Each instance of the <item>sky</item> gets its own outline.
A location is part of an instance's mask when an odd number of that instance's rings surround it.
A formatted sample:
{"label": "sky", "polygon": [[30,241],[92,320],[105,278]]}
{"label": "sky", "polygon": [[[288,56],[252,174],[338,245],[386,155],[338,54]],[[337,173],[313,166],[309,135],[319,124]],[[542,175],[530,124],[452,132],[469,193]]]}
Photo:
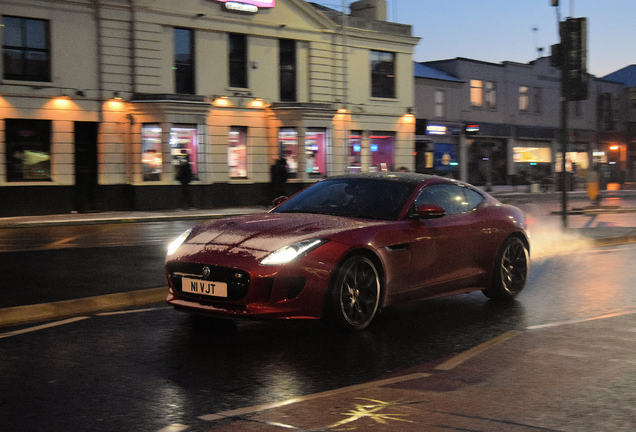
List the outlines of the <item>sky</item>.
{"label": "sky", "polygon": [[[508,61],[526,63],[539,57],[537,49],[543,47],[543,55],[549,55],[551,45],[559,42],[557,26],[557,9],[563,19],[567,17],[586,17],[588,25],[588,73],[601,77],[636,62],[636,0],[560,0],[560,8],[551,7],[551,0],[387,0],[387,17],[389,21],[412,25],[412,35],[421,38],[415,50],[414,61],[427,61],[463,57],[497,63]],[[310,0],[341,11],[343,3],[348,7],[351,0]]]}

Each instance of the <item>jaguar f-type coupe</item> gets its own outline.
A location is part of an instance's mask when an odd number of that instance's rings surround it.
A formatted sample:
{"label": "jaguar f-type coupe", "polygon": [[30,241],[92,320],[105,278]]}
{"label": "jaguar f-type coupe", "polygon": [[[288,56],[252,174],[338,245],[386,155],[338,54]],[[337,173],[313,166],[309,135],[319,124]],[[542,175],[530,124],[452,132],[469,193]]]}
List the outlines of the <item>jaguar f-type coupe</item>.
{"label": "jaguar f-type coupe", "polygon": [[275,207],[268,212],[213,220],[198,225],[179,236],[169,247],[165,269],[169,286],[167,302],[179,310],[227,318],[243,318],[322,319],[348,331],[365,329],[380,311],[393,303],[480,290],[490,298],[504,300],[513,298],[524,288],[529,268],[529,243],[523,214],[518,208],[504,204],[488,194],[468,184],[441,177],[410,173],[370,173],[330,177],[314,184],[290,197],[277,199]]}

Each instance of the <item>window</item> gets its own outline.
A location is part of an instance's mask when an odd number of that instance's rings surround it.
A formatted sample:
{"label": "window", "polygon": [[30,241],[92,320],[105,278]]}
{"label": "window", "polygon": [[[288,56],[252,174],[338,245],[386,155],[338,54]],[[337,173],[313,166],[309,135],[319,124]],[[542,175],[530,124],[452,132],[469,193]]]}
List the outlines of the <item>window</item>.
{"label": "window", "polygon": [[372,89],[371,93],[372,97],[391,98],[395,98],[395,53],[376,51],[371,51],[371,77]]}
{"label": "window", "polygon": [[175,170],[177,170],[182,159],[186,159],[191,165],[191,169],[194,179],[198,179],[198,142],[197,125],[175,125],[170,130],[170,143],[172,159],[172,163],[175,167]]}
{"label": "window", "polygon": [[309,128],[306,133],[305,140],[306,166],[305,170],[309,177],[318,177],[326,175],[326,148],[327,136],[326,129],[322,128]]}
{"label": "window", "polygon": [[480,80],[470,80],[470,101],[472,107],[483,107],[483,82]]}
{"label": "window", "polygon": [[434,101],[435,104],[434,109],[434,114],[436,118],[443,118],[445,113],[445,94],[443,90],[435,90]]}
{"label": "window", "polygon": [[369,136],[369,142],[371,157],[371,166],[369,167],[369,171],[393,171],[393,161],[394,135],[390,133],[377,132]]}
{"label": "window", "polygon": [[50,149],[51,145],[51,120],[5,119],[5,126],[7,181],[11,182],[30,181],[51,181]]}
{"label": "window", "polygon": [[543,105],[542,98],[542,88],[535,88],[534,91],[535,91],[534,98],[534,112],[538,114],[542,113],[542,103]]}
{"label": "window", "polygon": [[296,128],[280,128],[279,133],[279,151],[281,157],[285,158],[288,172],[288,178],[296,178],[298,174],[298,159],[297,155],[298,139],[298,134]]}
{"label": "window", "polygon": [[349,151],[347,165],[347,171],[350,173],[361,173],[361,145],[362,131],[352,131],[348,138],[348,145]]}
{"label": "window", "polygon": [[425,204],[432,204],[437,205],[445,209],[446,213],[450,215],[462,213],[469,211],[475,208],[483,199],[480,194],[471,190],[466,191],[465,188],[450,184],[439,184],[429,186],[423,189],[420,194],[416,199],[415,204],[417,206]]}
{"label": "window", "polygon": [[175,84],[175,91],[179,94],[195,94],[194,79],[194,44],[193,31],[189,29],[179,28],[174,28],[174,45],[175,49],[174,56]]}
{"label": "window", "polygon": [[161,144],[162,128],[157,124],[143,124],[141,131],[142,157],[142,165],[143,181],[157,181],[161,180],[162,166],[162,148]]}
{"label": "window", "polygon": [[529,88],[526,86],[520,86],[519,89],[519,111],[523,112],[527,112],[529,109]]}
{"label": "window", "polygon": [[495,82],[487,81],[485,84],[485,104],[488,109],[496,109],[497,103],[497,86]]}
{"label": "window", "polygon": [[230,178],[247,178],[247,127],[233,126],[230,130],[228,138],[228,165]]}
{"label": "window", "polygon": [[296,41],[287,39],[279,39],[279,65],[280,87],[280,101],[296,101],[297,97],[296,92]]}
{"label": "window", "polygon": [[2,16],[3,42],[3,59],[4,69],[3,78],[8,79],[31,81],[50,81],[50,57],[49,24],[47,20],[24,18],[9,16]]}
{"label": "window", "polygon": [[248,88],[247,77],[247,36],[243,34],[230,33],[229,36],[229,79],[230,87],[243,88]]}

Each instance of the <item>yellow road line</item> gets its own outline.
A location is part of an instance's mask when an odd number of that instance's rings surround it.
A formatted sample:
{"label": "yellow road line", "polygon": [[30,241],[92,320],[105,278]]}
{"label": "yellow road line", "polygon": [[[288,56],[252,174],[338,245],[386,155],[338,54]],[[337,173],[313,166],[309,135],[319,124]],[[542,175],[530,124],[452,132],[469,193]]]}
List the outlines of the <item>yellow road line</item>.
{"label": "yellow road line", "polygon": [[514,330],[505,333],[459,354],[444,362],[435,367],[435,370],[440,370],[447,371],[452,369],[483,352],[498,344],[517,336],[521,332]]}

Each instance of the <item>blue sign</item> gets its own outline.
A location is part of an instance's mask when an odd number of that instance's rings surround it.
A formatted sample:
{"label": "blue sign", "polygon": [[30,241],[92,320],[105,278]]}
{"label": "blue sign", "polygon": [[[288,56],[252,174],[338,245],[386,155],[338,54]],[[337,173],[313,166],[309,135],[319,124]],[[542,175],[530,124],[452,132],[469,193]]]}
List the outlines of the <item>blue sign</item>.
{"label": "blue sign", "polygon": [[435,171],[452,171],[456,170],[458,166],[456,144],[440,143],[434,143],[434,167],[433,167]]}

